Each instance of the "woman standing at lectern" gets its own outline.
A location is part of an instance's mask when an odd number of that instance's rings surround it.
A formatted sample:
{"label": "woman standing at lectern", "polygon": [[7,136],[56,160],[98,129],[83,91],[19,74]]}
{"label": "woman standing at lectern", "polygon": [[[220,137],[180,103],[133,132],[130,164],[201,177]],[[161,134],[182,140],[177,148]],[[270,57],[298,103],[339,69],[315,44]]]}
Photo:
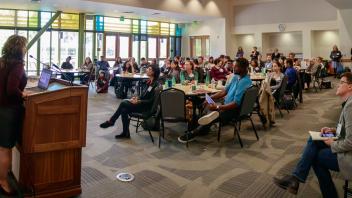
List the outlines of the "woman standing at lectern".
{"label": "woman standing at lectern", "polygon": [[14,196],[15,192],[8,183],[8,172],[10,171],[12,158],[12,149],[19,139],[22,128],[22,124],[24,116],[23,98],[24,98],[28,95],[23,91],[27,83],[27,78],[24,69],[24,56],[26,53],[27,38],[21,36],[13,35],[8,38],[2,49],[2,55],[0,59],[0,186],[0,194]]}

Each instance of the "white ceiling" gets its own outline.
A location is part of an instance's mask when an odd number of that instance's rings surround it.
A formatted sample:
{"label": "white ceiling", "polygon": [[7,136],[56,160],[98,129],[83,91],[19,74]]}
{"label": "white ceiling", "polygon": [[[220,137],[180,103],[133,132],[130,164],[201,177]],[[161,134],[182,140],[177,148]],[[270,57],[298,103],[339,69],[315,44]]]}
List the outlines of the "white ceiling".
{"label": "white ceiling", "polygon": [[[121,16],[142,19],[156,20],[161,21],[179,23],[189,23],[195,21],[202,21],[212,19],[216,17],[208,16],[198,16],[189,14],[170,12],[165,11],[142,8],[113,4],[88,1],[80,0],[43,0],[39,3],[35,3],[28,0],[0,0],[1,2],[0,8],[21,9],[35,10],[50,11],[55,11],[60,10],[66,12],[82,12],[92,14],[99,14],[107,16],[114,16],[118,17]],[[132,12],[131,14],[123,12]]]}

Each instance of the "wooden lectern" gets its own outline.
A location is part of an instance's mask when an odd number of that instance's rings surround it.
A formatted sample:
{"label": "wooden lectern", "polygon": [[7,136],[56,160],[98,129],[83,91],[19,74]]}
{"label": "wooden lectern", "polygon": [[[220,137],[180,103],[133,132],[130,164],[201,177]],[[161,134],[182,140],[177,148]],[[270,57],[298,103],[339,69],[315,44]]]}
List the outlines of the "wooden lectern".
{"label": "wooden lectern", "polygon": [[48,90],[41,92],[37,92],[29,96],[25,103],[26,110],[22,134],[20,142],[14,150],[13,161],[13,172],[19,184],[23,191],[25,197],[48,198],[61,198],[70,197],[81,194],[81,160],[82,148],[86,143],[87,105],[88,87],[75,84],[71,87],[67,81],[52,78]]}

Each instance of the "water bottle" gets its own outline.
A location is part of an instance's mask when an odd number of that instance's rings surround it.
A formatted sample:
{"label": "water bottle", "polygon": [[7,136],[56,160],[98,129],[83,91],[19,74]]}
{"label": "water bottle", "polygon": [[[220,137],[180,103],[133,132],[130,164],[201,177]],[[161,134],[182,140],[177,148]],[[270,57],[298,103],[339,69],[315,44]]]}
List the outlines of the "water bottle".
{"label": "water bottle", "polygon": [[174,87],[176,84],[176,80],[174,76],[172,78],[172,86]]}
{"label": "water bottle", "polygon": [[181,70],[180,74],[180,78],[181,84],[183,84],[185,80],[184,75],[184,74]]}
{"label": "water bottle", "polygon": [[210,77],[209,72],[207,72],[205,82],[206,86],[208,86],[210,82]]}

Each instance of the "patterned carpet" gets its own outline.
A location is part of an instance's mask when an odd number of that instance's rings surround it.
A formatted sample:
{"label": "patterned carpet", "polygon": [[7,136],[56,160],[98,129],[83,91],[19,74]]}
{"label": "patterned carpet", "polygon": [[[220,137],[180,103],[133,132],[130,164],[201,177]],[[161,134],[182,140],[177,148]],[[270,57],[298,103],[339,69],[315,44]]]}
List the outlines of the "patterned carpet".
{"label": "patterned carpet", "polygon": [[[317,94],[313,91],[304,92],[304,103],[298,105],[297,109],[289,113],[285,112],[282,119],[277,112],[276,126],[266,130],[262,127],[257,116],[253,117],[260,138],[257,142],[249,122],[242,123],[241,135],[245,148],[240,148],[238,141],[233,139],[233,127],[229,126],[224,127],[220,144],[216,140],[216,131],[212,131],[209,135],[197,138],[187,149],[185,145],[178,143],[177,137],[185,131],[186,126],[182,124],[166,124],[166,133],[160,149],[155,144],[153,145],[147,132],[135,133],[132,125],[131,129],[131,140],[115,140],[114,135],[120,133],[122,128],[120,119],[114,127],[103,130],[98,125],[109,118],[116,109],[121,100],[116,99],[111,88],[108,94],[97,95],[93,91],[89,93],[87,147],[83,149],[82,182],[83,192],[80,197],[85,198],[136,197],[140,198],[155,197],[165,198],[192,197],[214,197],[218,198],[239,197],[295,197],[272,184],[272,176],[290,173],[297,161],[308,137],[308,130],[318,130],[323,126],[335,126],[341,108],[339,99],[335,95],[336,88],[320,90]],[[300,187],[298,197],[321,197],[317,181],[312,170],[308,182]],[[119,182],[115,178],[117,173],[126,171],[135,174],[135,180],[128,183]],[[338,173],[332,173],[338,190],[342,194],[343,181]],[[156,141],[159,132],[152,132]],[[332,79],[336,85],[336,80]]]}

